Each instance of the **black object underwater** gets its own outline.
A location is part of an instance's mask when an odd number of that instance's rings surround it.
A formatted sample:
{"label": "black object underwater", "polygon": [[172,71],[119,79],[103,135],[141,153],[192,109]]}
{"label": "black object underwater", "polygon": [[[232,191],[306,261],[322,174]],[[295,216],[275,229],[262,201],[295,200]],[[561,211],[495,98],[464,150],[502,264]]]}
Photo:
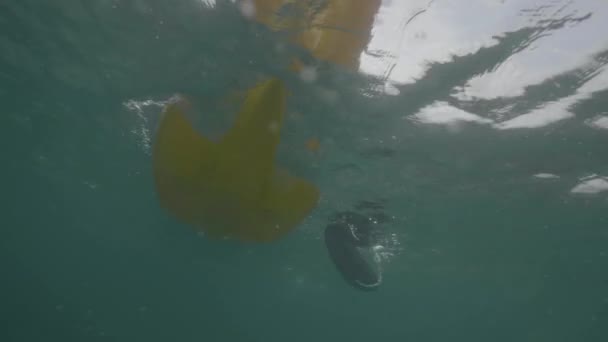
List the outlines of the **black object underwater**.
{"label": "black object underwater", "polygon": [[378,233],[378,229],[374,223],[366,216],[352,212],[344,212],[336,215],[334,221],[327,225],[325,229],[325,243],[332,261],[345,280],[354,287],[365,291],[369,291],[377,289],[381,282],[381,275],[377,269],[362,253],[361,248],[371,248],[376,240]]}

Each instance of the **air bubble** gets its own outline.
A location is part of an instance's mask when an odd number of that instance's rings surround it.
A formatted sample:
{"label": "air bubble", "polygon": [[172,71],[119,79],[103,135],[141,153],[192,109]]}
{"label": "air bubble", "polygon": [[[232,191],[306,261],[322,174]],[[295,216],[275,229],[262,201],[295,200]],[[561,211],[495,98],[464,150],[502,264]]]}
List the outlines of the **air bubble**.
{"label": "air bubble", "polygon": [[317,72],[315,68],[313,67],[303,67],[299,74],[301,79],[305,82],[312,83],[316,81],[317,79]]}
{"label": "air bubble", "polygon": [[254,3],[250,0],[245,0],[243,1],[242,1],[240,6],[241,14],[246,17],[248,18],[252,18],[255,16],[256,10]]}

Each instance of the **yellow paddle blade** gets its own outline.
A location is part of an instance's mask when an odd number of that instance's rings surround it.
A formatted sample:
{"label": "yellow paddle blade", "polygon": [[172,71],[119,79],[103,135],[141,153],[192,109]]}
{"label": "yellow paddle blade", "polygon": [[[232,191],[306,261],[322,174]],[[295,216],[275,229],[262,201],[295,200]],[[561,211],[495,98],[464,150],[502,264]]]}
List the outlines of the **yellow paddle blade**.
{"label": "yellow paddle blade", "polygon": [[199,176],[202,169],[210,169],[216,165],[216,153],[214,143],[208,140],[196,132],[185,116],[181,108],[186,102],[175,102],[168,105],[164,111],[156,135],[153,151],[153,169],[155,182],[161,205],[179,218],[189,223],[194,223],[199,208],[196,202],[197,189],[202,181]]}
{"label": "yellow paddle blade", "polygon": [[354,70],[358,69],[360,55],[369,42],[375,14],[376,14],[381,4],[381,0],[329,0],[324,8],[311,17],[310,28],[297,37],[296,42],[311,51],[316,58],[337,64]]}
{"label": "yellow paddle blade", "polygon": [[[279,142],[279,135],[285,110],[287,93],[284,84],[279,79],[274,78],[261,82],[248,91],[247,96],[241,109],[237,116],[233,127],[223,138],[220,143],[227,147],[234,147],[241,151],[247,148],[254,150],[268,150],[276,148]],[[247,139],[249,144],[243,144],[243,139]]]}
{"label": "yellow paddle blade", "polygon": [[317,204],[319,199],[319,191],[317,187],[306,180],[289,175],[285,172],[281,172],[280,179],[275,179],[267,196],[261,199],[256,208],[246,220],[243,224],[237,225],[233,235],[244,241],[249,241],[264,242],[276,240],[287,234],[309,214]]}
{"label": "yellow paddle blade", "polygon": [[169,104],[163,113],[156,136],[156,142],[154,148],[154,164],[161,172],[170,173],[173,177],[183,178],[190,180],[196,177],[201,166],[212,167],[214,163],[212,159],[214,151],[215,144],[198,133],[195,130],[182,111],[181,106],[187,105],[183,101]]}
{"label": "yellow paddle blade", "polygon": [[[296,30],[300,32],[294,36],[294,42],[307,49],[317,58],[353,69],[357,69],[359,65],[359,57],[371,38],[371,32],[375,16],[381,5],[381,0],[328,0],[320,4],[316,2],[289,0],[253,0],[257,10],[255,19],[260,22],[275,30]],[[283,6],[291,6],[297,8],[300,17],[283,17],[278,14],[279,10]]]}
{"label": "yellow paddle blade", "polygon": [[[280,131],[283,121],[283,113],[285,112],[286,90],[282,82],[277,79],[272,79],[260,83],[250,90],[241,110],[237,116],[234,125],[221,140],[219,144],[224,157],[220,172],[226,182],[232,182],[240,186],[249,185],[248,192],[255,196],[260,196],[259,192],[269,187],[273,174],[276,150],[280,141]],[[246,165],[246,173],[238,168]]]}
{"label": "yellow paddle blade", "polygon": [[234,125],[217,144],[200,135],[186,118],[178,104],[168,105],[163,116],[153,152],[155,181],[161,204],[180,220],[195,225],[214,237],[231,237],[246,241],[269,241],[279,238],[299,224],[315,206],[319,195],[316,187],[305,180],[289,176],[284,172],[276,170],[274,158],[280,139],[280,132],[285,104],[286,90],[280,80],[273,79],[261,83],[250,91],[237,117]]}

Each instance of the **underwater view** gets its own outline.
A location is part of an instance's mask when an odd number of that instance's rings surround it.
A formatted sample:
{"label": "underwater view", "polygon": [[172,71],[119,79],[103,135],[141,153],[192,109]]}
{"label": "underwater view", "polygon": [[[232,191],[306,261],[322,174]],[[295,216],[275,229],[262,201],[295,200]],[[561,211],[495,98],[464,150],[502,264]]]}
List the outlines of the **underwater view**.
{"label": "underwater view", "polygon": [[597,0],[5,0],[0,2],[0,90],[3,158],[2,217],[0,248],[0,341],[201,341],[294,342],[433,341],[608,342],[608,2]]}

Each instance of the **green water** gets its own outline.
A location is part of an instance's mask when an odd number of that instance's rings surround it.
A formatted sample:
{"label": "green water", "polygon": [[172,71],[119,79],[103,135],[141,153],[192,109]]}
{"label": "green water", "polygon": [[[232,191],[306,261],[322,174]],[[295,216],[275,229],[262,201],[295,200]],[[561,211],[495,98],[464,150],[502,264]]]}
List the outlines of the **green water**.
{"label": "green water", "polygon": [[[322,63],[311,79],[286,72],[290,56],[307,54],[286,44],[284,38],[248,21],[231,2],[195,1],[5,0],[0,3],[0,89],[2,139],[2,218],[0,245],[0,341],[438,341],[608,341],[608,70],[608,7],[603,1],[384,1],[373,37],[358,74]],[[199,114],[202,130],[218,130],[229,122],[232,105],[223,99],[252,85],[261,74],[283,77],[292,91],[279,160],[320,186],[323,198],[311,216],[286,238],[272,244],[256,245],[210,240],[174,220],[159,207],[152,180],[149,143],[163,102],[176,93],[189,94],[205,111]],[[381,202],[390,219],[382,264],[383,282],[378,291],[366,293],[347,286],[329,260],[322,236],[329,214],[352,208],[361,201]],[[317,136],[322,147],[317,157],[305,149],[305,140]]]}

